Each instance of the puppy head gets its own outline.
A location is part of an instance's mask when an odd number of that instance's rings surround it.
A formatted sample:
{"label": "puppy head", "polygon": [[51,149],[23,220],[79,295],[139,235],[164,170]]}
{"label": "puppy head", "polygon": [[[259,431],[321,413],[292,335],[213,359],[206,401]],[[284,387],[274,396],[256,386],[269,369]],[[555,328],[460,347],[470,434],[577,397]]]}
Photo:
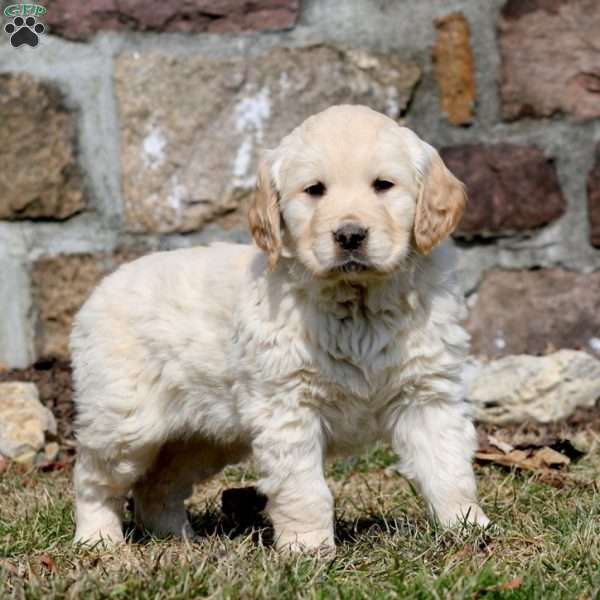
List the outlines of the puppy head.
{"label": "puppy head", "polygon": [[464,187],[447,169],[436,151],[407,128],[400,127],[391,119],[363,106],[335,106],[309,118],[282,141],[278,148],[268,153],[259,171],[256,198],[249,215],[252,234],[256,242],[269,256],[269,264],[272,269],[281,253],[294,256],[317,277],[359,277],[390,272],[400,267],[413,246],[421,254],[427,254],[453,231],[462,216],[465,203]]}

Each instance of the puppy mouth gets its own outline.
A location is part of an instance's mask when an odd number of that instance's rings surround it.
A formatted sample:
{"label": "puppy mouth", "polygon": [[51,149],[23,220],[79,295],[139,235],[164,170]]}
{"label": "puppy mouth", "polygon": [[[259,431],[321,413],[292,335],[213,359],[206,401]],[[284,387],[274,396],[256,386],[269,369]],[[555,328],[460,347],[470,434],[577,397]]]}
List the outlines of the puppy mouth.
{"label": "puppy mouth", "polygon": [[371,263],[366,261],[355,258],[350,258],[333,266],[330,270],[333,273],[359,273],[367,271],[371,271],[375,268]]}

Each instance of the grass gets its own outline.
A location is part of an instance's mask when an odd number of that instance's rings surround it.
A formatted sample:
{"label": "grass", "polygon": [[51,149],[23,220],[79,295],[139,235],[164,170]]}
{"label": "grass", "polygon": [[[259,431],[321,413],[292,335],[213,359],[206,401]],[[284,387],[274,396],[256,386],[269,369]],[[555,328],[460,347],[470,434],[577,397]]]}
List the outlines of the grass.
{"label": "grass", "polygon": [[252,527],[237,527],[219,511],[221,490],[253,483],[252,471],[241,467],[227,469],[222,477],[197,490],[189,505],[201,541],[192,544],[144,538],[113,551],[75,548],[71,543],[73,527],[71,486],[68,473],[19,472],[13,467],[0,476],[0,598],[140,598],[255,598],[276,599],[299,598],[411,598],[502,598],[579,599],[600,597],[600,455],[588,455],[571,468],[579,483],[559,490],[539,482],[534,476],[488,466],[477,469],[483,505],[497,527],[492,533],[470,528],[445,532],[428,523],[421,503],[407,483],[389,470],[394,458],[383,448],[376,448],[356,460],[337,462],[329,468],[330,482],[337,499],[338,554],[334,560],[281,555],[262,542],[270,537],[259,521]]}

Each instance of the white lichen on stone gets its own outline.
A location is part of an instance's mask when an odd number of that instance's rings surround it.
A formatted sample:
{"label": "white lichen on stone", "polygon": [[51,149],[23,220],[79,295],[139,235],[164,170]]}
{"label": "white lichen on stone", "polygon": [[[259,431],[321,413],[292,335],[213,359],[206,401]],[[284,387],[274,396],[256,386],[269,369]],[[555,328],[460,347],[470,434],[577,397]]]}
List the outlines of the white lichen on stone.
{"label": "white lichen on stone", "polygon": [[466,306],[471,309],[475,307],[477,303],[478,299],[478,293],[471,293],[466,299]]}
{"label": "white lichen on stone", "polygon": [[246,137],[240,145],[236,154],[234,162],[233,173],[236,178],[244,177],[248,172],[252,156],[252,142],[250,137]]}
{"label": "white lichen on stone", "polygon": [[279,93],[280,97],[285,97],[291,87],[288,74],[285,71],[280,74],[279,81]]}
{"label": "white lichen on stone", "polygon": [[590,348],[595,352],[600,353],[600,338],[596,337],[591,337],[588,342]]}
{"label": "white lichen on stone", "polygon": [[494,344],[497,349],[502,350],[506,347],[506,342],[504,338],[500,335],[499,335],[494,338]]}
{"label": "white lichen on stone", "polygon": [[167,188],[166,202],[173,212],[173,216],[176,222],[179,222],[183,213],[184,204],[189,195],[187,187],[181,183],[177,175],[173,175],[169,180]]}
{"label": "white lichen on stone", "polygon": [[398,91],[395,86],[388,86],[386,89],[386,114],[392,118],[397,118],[399,114]]}
{"label": "white lichen on stone", "polygon": [[271,113],[270,91],[268,87],[264,87],[258,93],[243,97],[236,105],[234,109],[234,122],[236,130],[244,136],[235,155],[232,166],[233,176],[234,187],[250,187],[254,184],[255,178],[250,172],[255,144],[263,143],[264,133],[264,126]]}
{"label": "white lichen on stone", "polygon": [[164,162],[165,158],[164,150],[166,145],[166,140],[160,130],[152,128],[148,134],[144,139],[142,143],[142,159],[145,167],[152,169],[156,169]]}
{"label": "white lichen on stone", "polygon": [[263,130],[264,124],[271,114],[270,93],[268,87],[264,87],[256,94],[242,98],[237,104],[234,109],[234,120],[236,128],[238,132],[254,132],[259,141],[262,140],[264,132]]}
{"label": "white lichen on stone", "polygon": [[251,135],[248,135],[241,143],[234,159],[233,171],[234,181],[235,185],[245,187],[253,185],[255,178],[253,174],[249,174],[249,170],[251,165],[252,159],[253,143]]}

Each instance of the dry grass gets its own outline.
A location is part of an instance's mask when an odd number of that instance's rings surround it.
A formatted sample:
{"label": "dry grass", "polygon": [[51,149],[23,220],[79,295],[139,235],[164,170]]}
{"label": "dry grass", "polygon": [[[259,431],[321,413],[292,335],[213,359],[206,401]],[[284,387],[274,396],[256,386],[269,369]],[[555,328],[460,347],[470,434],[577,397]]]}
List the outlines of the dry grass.
{"label": "dry grass", "polygon": [[228,469],[221,478],[198,490],[189,505],[200,541],[192,544],[135,537],[135,542],[116,550],[85,550],[72,546],[72,498],[69,474],[7,471],[0,481],[0,598],[282,598],[596,598],[600,593],[600,504],[599,491],[600,456],[587,456],[572,468],[578,484],[560,490],[537,482],[534,476],[487,467],[478,469],[483,505],[496,525],[496,530],[441,531],[427,521],[422,505],[408,484],[388,469],[393,459],[384,449],[378,448],[358,460],[334,463],[330,469],[330,480],[337,499],[338,554],[334,560],[278,555],[268,545],[270,531],[258,518],[251,527],[234,523],[219,510],[222,489],[252,484],[252,472],[242,467]]}

